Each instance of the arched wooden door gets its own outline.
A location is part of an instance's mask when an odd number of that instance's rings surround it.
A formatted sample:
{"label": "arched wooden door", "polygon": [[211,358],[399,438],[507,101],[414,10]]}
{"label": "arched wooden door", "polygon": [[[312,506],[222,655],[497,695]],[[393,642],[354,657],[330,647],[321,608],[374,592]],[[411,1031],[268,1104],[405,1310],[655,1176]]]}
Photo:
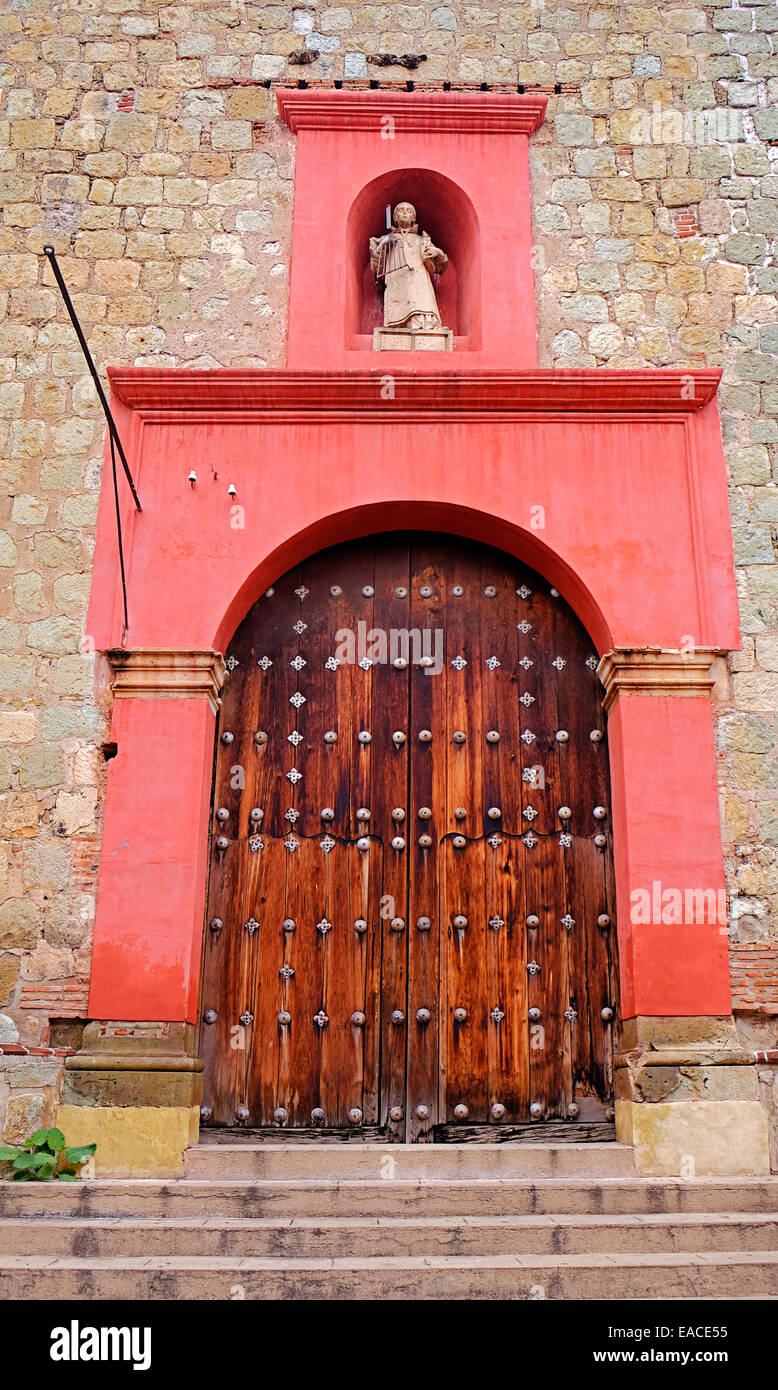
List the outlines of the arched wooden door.
{"label": "arched wooden door", "polygon": [[211,864],[202,1003],[206,1124],[377,1129],[398,1140],[452,1136],[449,1128],[602,1118],[611,1093],[610,1045],[617,990],[605,730],[593,645],[571,609],[541,577],[504,553],[450,536],[394,533],[336,547],[313,557],[280,579],[249,612],[230,645],[217,748]]}

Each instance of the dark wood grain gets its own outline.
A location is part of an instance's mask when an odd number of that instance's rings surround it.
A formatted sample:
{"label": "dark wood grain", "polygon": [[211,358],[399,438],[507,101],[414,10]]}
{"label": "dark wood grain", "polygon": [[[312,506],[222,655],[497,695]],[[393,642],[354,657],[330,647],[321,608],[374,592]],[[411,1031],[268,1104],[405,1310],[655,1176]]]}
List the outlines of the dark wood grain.
{"label": "dark wood grain", "polygon": [[[411,667],[410,683],[411,701],[408,734],[410,788],[408,826],[409,883],[408,956],[408,1000],[409,1040],[406,1097],[407,1139],[426,1140],[440,1117],[440,939],[438,903],[438,841],[443,828],[446,808],[446,680],[444,673],[426,674],[429,669],[416,664]],[[410,630],[430,633],[429,650],[434,660],[436,632],[445,633],[446,597],[446,550],[413,544],[411,548],[410,581]],[[417,925],[419,918],[430,918],[431,930],[420,930]],[[421,742],[418,736],[421,729],[432,733],[432,742]],[[417,1011],[427,1009],[430,1021],[417,1021]],[[420,1105],[430,1111],[426,1119],[415,1114]],[[418,843],[424,834],[433,842],[428,848]],[[430,819],[418,816],[422,807],[433,812]],[[433,590],[430,598],[420,595],[421,587]]]}
{"label": "dark wood grain", "polygon": [[[221,918],[222,930],[205,929],[202,1011],[215,1010],[215,1022],[201,1025],[206,1104],[214,1124],[306,1137],[378,1135],[390,1140],[512,1139],[574,1137],[586,1128],[567,1111],[575,1101],[589,1120],[611,1103],[613,1035],[618,1023],[618,980],[606,738],[591,740],[592,729],[605,731],[591,642],[575,615],[544,579],[508,556],[461,539],[418,533],[366,538],[316,555],[280,578],[249,612],[232,640],[218,729],[207,919]],[[425,631],[443,633],[443,671],[427,675],[412,644],[407,667],[392,666],[391,633]],[[358,642],[360,623],[372,662],[332,661],[349,630]],[[467,1121],[453,1124],[456,1105],[467,1105]],[[382,632],[387,643],[382,660],[374,639]],[[430,917],[431,931],[418,931],[417,918]],[[545,1117],[528,1126],[533,1103]],[[596,925],[603,912],[612,919],[609,930]],[[606,807],[605,821],[593,818],[594,806]],[[602,1008],[614,1009],[615,1022],[601,1019]]]}

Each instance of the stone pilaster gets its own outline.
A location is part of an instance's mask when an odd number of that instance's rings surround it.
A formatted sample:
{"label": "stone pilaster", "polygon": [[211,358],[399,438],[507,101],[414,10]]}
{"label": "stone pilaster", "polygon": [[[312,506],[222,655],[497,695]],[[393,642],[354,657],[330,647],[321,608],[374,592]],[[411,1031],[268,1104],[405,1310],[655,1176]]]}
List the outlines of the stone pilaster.
{"label": "stone pilaster", "polygon": [[96,1142],[95,1169],[99,1176],[178,1176],[183,1170],[183,1151],[197,1141],[202,1090],[202,1061],[195,1055],[197,1040],[194,1026],[175,1022],[94,1021],[85,1027],[81,1051],[66,1059],[61,1104],[56,1120],[70,1144]]}
{"label": "stone pilaster", "polygon": [[770,1173],[768,1117],[760,1101],[754,1051],[744,1049],[731,1016],[694,1016],[686,1017],[637,1017],[624,1021],[620,1051],[614,1060],[617,1138],[634,1146],[637,1167],[643,1175],[686,1177]]}
{"label": "stone pilaster", "polygon": [[600,662],[598,673],[605,690],[603,708],[608,712],[621,694],[652,696],[677,696],[697,697],[711,694],[715,678],[711,672],[712,661],[722,653],[716,648],[695,648],[688,651],[678,651],[656,648],[616,648],[605,654]]}
{"label": "stone pilaster", "polygon": [[222,655],[211,650],[143,649],[126,650],[117,648],[108,650],[107,655],[114,674],[112,688],[115,699],[131,699],[190,698],[200,696],[205,697],[215,714],[220,702],[220,693],[225,677],[225,665]]}

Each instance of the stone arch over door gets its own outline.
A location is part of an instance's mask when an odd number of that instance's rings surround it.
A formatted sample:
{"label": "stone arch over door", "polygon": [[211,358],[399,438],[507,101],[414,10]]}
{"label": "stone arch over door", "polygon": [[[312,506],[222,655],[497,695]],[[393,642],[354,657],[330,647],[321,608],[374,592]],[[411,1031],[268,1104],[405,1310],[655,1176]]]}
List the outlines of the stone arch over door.
{"label": "stone arch over door", "polygon": [[281,575],[252,607],[228,646],[218,741],[201,1018],[207,1123],[374,1129],[395,1138],[430,1138],[479,1126],[602,1119],[612,1111],[611,1045],[618,995],[606,743],[594,645],[564,599],[538,573],[502,551],[445,534],[410,531],[371,536],[316,553]]}

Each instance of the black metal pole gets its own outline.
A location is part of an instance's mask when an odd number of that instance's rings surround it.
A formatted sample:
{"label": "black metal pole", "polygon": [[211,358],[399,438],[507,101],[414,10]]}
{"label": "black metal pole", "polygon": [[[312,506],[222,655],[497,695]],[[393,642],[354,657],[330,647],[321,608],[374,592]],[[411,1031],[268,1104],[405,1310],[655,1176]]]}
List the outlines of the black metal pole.
{"label": "black metal pole", "polygon": [[116,516],[119,558],[122,589],[124,622],[123,641],[126,637],[129,626],[126,578],[118,485],[116,462],[116,453],[113,435],[110,435],[113,486]]}
{"label": "black metal pole", "polygon": [[112,414],[73,304],[56,258],[55,249],[50,245],[44,245],[43,251],[49,262],[66,306],[107,420],[112,443],[118,451],[123,467],[137,510],[142,510],[140,501],[123,447]]}

